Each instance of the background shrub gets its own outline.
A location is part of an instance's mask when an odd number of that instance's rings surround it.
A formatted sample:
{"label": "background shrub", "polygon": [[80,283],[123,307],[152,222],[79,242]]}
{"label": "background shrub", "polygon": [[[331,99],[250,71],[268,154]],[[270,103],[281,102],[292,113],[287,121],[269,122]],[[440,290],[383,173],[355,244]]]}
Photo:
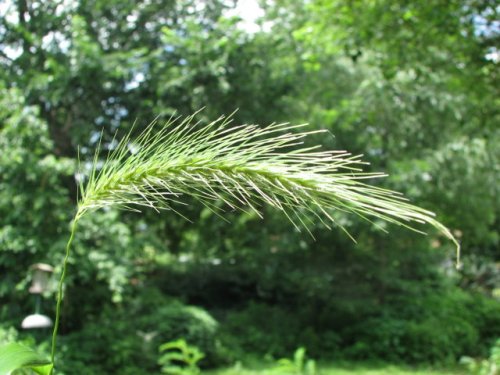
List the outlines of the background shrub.
{"label": "background shrub", "polygon": [[62,339],[61,368],[64,373],[69,374],[76,368],[82,369],[83,373],[104,374],[115,373],[126,374],[154,372],[160,372],[157,363],[159,345],[166,342],[184,338],[207,354],[208,358],[205,365],[213,365],[218,361],[217,323],[210,314],[201,308],[187,305],[175,299],[163,295],[155,289],[144,289],[133,303],[117,306],[106,306],[98,318],[87,325],[83,330],[69,334]]}

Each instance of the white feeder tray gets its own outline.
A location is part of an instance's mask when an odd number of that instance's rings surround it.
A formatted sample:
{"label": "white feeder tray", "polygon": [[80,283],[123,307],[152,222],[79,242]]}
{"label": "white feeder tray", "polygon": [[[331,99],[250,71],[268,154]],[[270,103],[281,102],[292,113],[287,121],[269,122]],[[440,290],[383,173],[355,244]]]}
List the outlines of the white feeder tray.
{"label": "white feeder tray", "polygon": [[28,329],[47,328],[52,326],[53,324],[52,320],[48,317],[44,315],[40,314],[34,314],[27,316],[22,322],[21,327],[24,329]]}

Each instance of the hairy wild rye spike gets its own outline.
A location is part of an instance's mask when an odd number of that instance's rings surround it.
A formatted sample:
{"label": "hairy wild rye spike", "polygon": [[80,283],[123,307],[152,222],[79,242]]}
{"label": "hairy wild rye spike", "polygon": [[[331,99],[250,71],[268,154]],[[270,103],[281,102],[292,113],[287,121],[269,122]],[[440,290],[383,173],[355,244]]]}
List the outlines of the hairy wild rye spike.
{"label": "hairy wild rye spike", "polygon": [[232,209],[250,209],[260,213],[262,205],[269,205],[283,212],[297,228],[308,229],[308,224],[313,218],[318,219],[328,227],[335,223],[334,214],[336,210],[352,213],[364,218],[375,217],[415,230],[411,223],[427,223],[436,228],[458,245],[449,231],[435,219],[433,213],[408,203],[399,193],[366,184],[363,180],[384,177],[382,173],[364,173],[360,167],[364,164],[359,157],[343,151],[318,151],[316,147],[300,147],[308,135],[323,132],[322,130],[304,131],[306,125],[274,124],[263,128],[253,125],[228,126],[231,121],[231,117],[222,117],[205,126],[194,123],[194,115],[182,119],[172,119],[164,127],[152,122],[134,141],[128,134],[110,154],[99,172],[95,166],[87,184],[82,190],[77,214],[78,218],[88,211],[106,206],[116,206],[128,209],[141,206],[156,209],[168,209],[184,195],[192,196],[210,209],[220,211],[220,207],[213,204],[217,201],[222,201]]}

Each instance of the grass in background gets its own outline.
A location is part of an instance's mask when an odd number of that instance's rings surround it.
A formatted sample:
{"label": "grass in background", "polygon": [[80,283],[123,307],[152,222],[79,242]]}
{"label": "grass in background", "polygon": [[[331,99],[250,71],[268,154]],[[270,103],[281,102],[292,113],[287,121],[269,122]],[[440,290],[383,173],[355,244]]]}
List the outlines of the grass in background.
{"label": "grass in background", "polygon": [[[347,363],[343,364],[320,364],[317,371],[318,375],[400,375],[463,375],[466,373],[458,369],[440,369],[429,367],[420,366],[415,368],[404,366],[365,363],[361,364],[352,364]],[[249,369],[239,365],[235,365],[234,367],[204,372],[202,374],[211,375],[267,375],[271,373],[269,368],[253,369]]]}

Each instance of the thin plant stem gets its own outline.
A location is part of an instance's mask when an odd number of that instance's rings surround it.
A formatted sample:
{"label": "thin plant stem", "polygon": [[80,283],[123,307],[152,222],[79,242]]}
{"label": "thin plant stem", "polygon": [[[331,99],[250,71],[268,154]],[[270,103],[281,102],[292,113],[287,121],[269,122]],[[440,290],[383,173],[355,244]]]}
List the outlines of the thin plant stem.
{"label": "thin plant stem", "polygon": [[[57,302],[56,307],[56,313],[53,331],[52,335],[51,352],[51,361],[54,366],[56,346],[56,342],[59,325],[60,317],[61,305],[63,298],[63,291],[64,283],[67,271],[68,262],[70,254],[71,245],[77,228],[77,223],[79,219],[78,213],[73,220],[71,227],[71,231],[69,239],[66,246],[66,250],[65,257],[63,263],[63,267],[61,275],[58,286]],[[52,368],[51,375],[54,371]]]}

